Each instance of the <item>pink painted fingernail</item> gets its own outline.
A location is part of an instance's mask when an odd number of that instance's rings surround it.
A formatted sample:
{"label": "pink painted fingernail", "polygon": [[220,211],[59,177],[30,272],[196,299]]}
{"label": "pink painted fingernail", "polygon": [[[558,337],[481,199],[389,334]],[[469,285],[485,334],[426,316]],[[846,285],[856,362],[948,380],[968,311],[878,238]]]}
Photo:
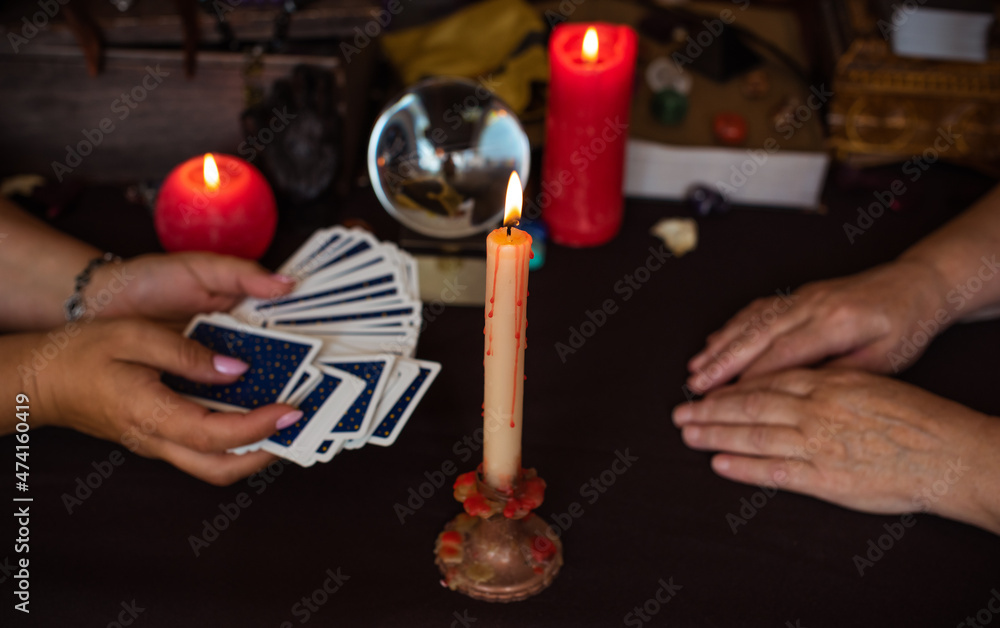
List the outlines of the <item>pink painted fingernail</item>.
{"label": "pink painted fingernail", "polygon": [[243,361],[230,357],[216,354],[213,358],[213,363],[214,367],[217,372],[229,375],[239,375],[244,373],[250,366]]}
{"label": "pink painted fingernail", "polygon": [[673,414],[674,424],[681,425],[690,421],[693,417],[693,409],[688,403],[675,408]]}
{"label": "pink painted fingernail", "polygon": [[271,275],[271,279],[283,283],[288,284],[292,284],[296,281],[294,278],[287,275],[281,274],[276,273]]}
{"label": "pink painted fingernail", "polygon": [[276,423],[276,430],[282,430],[292,425],[296,422],[303,416],[303,412],[299,410],[295,410],[287,413],[279,418]]}

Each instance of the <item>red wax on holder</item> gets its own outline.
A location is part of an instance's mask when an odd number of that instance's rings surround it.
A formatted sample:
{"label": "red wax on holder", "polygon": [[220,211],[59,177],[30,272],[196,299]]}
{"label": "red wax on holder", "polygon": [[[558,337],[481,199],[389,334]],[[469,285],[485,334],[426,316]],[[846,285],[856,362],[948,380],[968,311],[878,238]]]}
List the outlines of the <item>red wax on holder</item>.
{"label": "red wax on holder", "polygon": [[[556,27],[550,39],[550,87],[543,166],[543,196],[539,199],[554,242],[570,246],[593,246],[605,243],[617,234],[622,221],[624,164],[637,46],[637,34],[627,26],[597,23],[593,24],[564,24]],[[584,50],[588,29],[593,29],[597,38],[591,36]],[[596,55],[592,49],[596,40]]]}
{"label": "red wax on holder", "polygon": [[163,183],[157,197],[154,222],[161,243],[166,251],[207,251],[258,260],[271,244],[277,222],[275,199],[270,187],[261,173],[250,164],[234,156],[206,154],[189,160],[174,169]]}

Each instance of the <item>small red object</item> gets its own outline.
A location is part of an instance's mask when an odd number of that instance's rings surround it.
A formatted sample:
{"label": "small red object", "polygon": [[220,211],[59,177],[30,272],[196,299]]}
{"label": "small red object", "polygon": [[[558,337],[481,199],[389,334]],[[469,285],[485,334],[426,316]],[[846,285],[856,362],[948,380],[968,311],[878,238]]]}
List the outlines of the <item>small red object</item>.
{"label": "small red object", "polygon": [[164,249],[168,251],[206,251],[257,260],[265,253],[273,238],[277,222],[276,200],[263,175],[252,165],[236,157],[222,154],[194,157],[176,167],[166,178],[157,197],[154,220],[157,233]]}
{"label": "small red object", "polygon": [[459,532],[455,531],[446,531],[441,534],[441,540],[442,544],[453,545],[458,545],[462,543],[462,536]]}
{"label": "small red object", "polygon": [[533,560],[538,563],[543,563],[555,556],[558,550],[557,546],[549,539],[543,536],[535,536],[530,548]]}
{"label": "small red object", "polygon": [[739,114],[728,112],[717,114],[713,119],[713,132],[714,136],[720,143],[731,146],[737,146],[741,145],[745,142],[747,135],[747,122],[745,117]]}

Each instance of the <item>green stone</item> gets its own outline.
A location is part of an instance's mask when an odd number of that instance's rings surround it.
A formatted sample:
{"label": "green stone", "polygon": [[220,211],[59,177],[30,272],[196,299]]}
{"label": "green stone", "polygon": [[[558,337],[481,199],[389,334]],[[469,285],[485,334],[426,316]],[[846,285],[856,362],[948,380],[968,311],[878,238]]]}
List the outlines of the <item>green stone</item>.
{"label": "green stone", "polygon": [[653,114],[660,123],[667,125],[678,125],[683,121],[687,113],[688,107],[688,98],[684,95],[672,89],[668,88],[657,93],[653,96],[651,103],[651,109]]}

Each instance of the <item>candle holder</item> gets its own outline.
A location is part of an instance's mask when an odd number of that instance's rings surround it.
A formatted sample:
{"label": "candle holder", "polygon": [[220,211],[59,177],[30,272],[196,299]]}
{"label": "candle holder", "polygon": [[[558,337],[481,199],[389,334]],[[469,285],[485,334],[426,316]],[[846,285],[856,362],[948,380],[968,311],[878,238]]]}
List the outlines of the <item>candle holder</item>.
{"label": "candle holder", "polygon": [[522,470],[509,492],[502,492],[484,483],[481,464],[479,469],[459,476],[454,485],[454,497],[463,504],[465,511],[449,522],[438,536],[435,545],[435,562],[443,574],[442,585],[479,600],[498,602],[520,601],[537,594],[550,585],[562,566],[562,544],[550,526],[532,511],[543,502],[545,483],[533,469]]}

